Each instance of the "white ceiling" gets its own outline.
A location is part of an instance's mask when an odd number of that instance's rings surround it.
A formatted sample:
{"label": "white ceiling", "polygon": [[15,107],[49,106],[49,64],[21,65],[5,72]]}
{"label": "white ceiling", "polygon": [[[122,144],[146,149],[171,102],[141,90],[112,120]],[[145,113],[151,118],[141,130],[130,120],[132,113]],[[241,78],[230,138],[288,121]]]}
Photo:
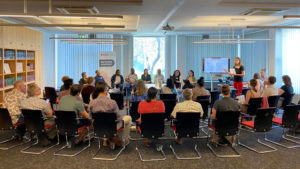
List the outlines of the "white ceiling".
{"label": "white ceiling", "polygon": [[[247,26],[252,26],[271,25],[285,23],[281,16],[286,14],[300,15],[300,0],[210,0],[143,0],[142,5],[139,4],[140,0],[57,0],[52,0],[52,6],[94,6],[100,11],[100,14],[121,15],[125,18],[118,20],[99,19],[49,18],[41,18],[37,17],[31,18],[4,18],[8,21],[12,21],[22,23],[49,24],[86,24],[119,25],[125,25],[124,29],[83,28],[43,28],[43,30],[55,32],[136,32],[133,34],[162,34],[161,26],[166,24],[166,22],[175,27],[174,33],[190,33],[218,31],[226,31],[230,30],[241,31]],[[17,13],[22,14],[24,11],[23,0],[0,0],[0,13]],[[49,10],[48,4],[48,0],[28,0],[27,12],[35,14],[47,14]],[[268,8],[285,9],[285,11],[277,13],[271,16],[241,16],[242,13],[253,8]],[[53,7],[53,13],[58,13]]]}

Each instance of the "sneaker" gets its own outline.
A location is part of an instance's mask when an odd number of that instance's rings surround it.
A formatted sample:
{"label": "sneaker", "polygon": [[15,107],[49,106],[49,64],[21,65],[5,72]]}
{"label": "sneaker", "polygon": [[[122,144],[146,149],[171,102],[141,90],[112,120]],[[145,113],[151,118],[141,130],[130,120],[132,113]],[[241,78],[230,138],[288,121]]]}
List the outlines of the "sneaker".
{"label": "sneaker", "polygon": [[146,139],[144,142],[144,143],[146,147],[150,147],[151,145],[150,146],[151,142],[150,139]]}
{"label": "sneaker", "polygon": [[22,137],[22,141],[26,143],[27,142],[31,141],[31,139],[30,135],[25,135]]}
{"label": "sneaker", "polygon": [[177,144],[181,145],[182,144],[182,140],[180,138],[176,138],[175,141]]}

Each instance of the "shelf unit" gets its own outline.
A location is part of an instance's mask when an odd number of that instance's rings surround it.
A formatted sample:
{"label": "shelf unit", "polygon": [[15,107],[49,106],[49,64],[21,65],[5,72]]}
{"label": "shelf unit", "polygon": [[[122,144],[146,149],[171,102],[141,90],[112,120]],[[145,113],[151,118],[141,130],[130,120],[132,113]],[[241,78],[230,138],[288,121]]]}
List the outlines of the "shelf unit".
{"label": "shelf unit", "polygon": [[[25,83],[27,89],[28,84],[36,82],[35,81],[35,67],[36,69],[35,60],[36,62],[35,55],[35,51],[31,50],[27,50],[11,49],[0,48],[0,107],[2,107],[3,101],[6,93],[13,89],[13,85],[16,80],[23,80]],[[6,67],[9,66],[10,70],[10,72],[5,71],[5,67]]]}

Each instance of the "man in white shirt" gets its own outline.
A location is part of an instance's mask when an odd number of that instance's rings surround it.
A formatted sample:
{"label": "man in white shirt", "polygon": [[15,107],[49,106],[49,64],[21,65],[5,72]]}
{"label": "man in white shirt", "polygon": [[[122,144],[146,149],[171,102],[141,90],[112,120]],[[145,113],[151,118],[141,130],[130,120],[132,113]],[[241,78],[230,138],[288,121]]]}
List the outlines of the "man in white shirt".
{"label": "man in white shirt", "polygon": [[135,73],[135,69],[133,68],[131,68],[131,70],[130,74],[127,75],[125,79],[125,80],[127,83],[125,86],[127,94],[131,95],[130,94],[132,89],[132,87],[136,85],[137,81],[137,75]]}
{"label": "man in white shirt", "polygon": [[276,81],[276,77],[272,76],[271,75],[268,79],[267,84],[267,88],[263,91],[262,96],[262,97],[266,97],[278,95],[278,88],[274,85]]}
{"label": "man in white shirt", "polygon": [[157,72],[157,76],[156,74],[154,80],[155,78],[155,86],[159,88],[161,88],[163,83],[164,83],[164,77],[161,73],[161,69],[158,69]]}
{"label": "man in white shirt", "polygon": [[[200,113],[200,117],[202,117],[204,112],[203,111],[201,104],[197,102],[193,101],[192,100],[192,96],[193,94],[191,90],[189,89],[185,89],[183,92],[183,94],[184,102],[179,103],[178,102],[174,108],[172,113],[171,114],[172,117],[176,118],[177,111],[178,112],[191,112]],[[175,141],[176,142],[179,144],[182,144],[181,138],[176,138]]]}

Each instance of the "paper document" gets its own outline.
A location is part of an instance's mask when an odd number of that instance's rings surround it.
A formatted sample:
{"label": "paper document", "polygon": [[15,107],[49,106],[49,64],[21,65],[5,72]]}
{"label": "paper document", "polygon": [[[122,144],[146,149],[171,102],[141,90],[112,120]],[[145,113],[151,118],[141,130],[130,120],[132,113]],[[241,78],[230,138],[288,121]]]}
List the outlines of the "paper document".
{"label": "paper document", "polygon": [[7,74],[11,74],[11,70],[8,63],[4,63],[4,73]]}
{"label": "paper document", "polygon": [[230,73],[235,74],[236,74],[236,73],[235,69],[230,69]]}
{"label": "paper document", "polygon": [[22,72],[23,72],[23,63],[21,62],[17,62],[17,66],[16,64],[17,68],[16,69],[17,73]]}

